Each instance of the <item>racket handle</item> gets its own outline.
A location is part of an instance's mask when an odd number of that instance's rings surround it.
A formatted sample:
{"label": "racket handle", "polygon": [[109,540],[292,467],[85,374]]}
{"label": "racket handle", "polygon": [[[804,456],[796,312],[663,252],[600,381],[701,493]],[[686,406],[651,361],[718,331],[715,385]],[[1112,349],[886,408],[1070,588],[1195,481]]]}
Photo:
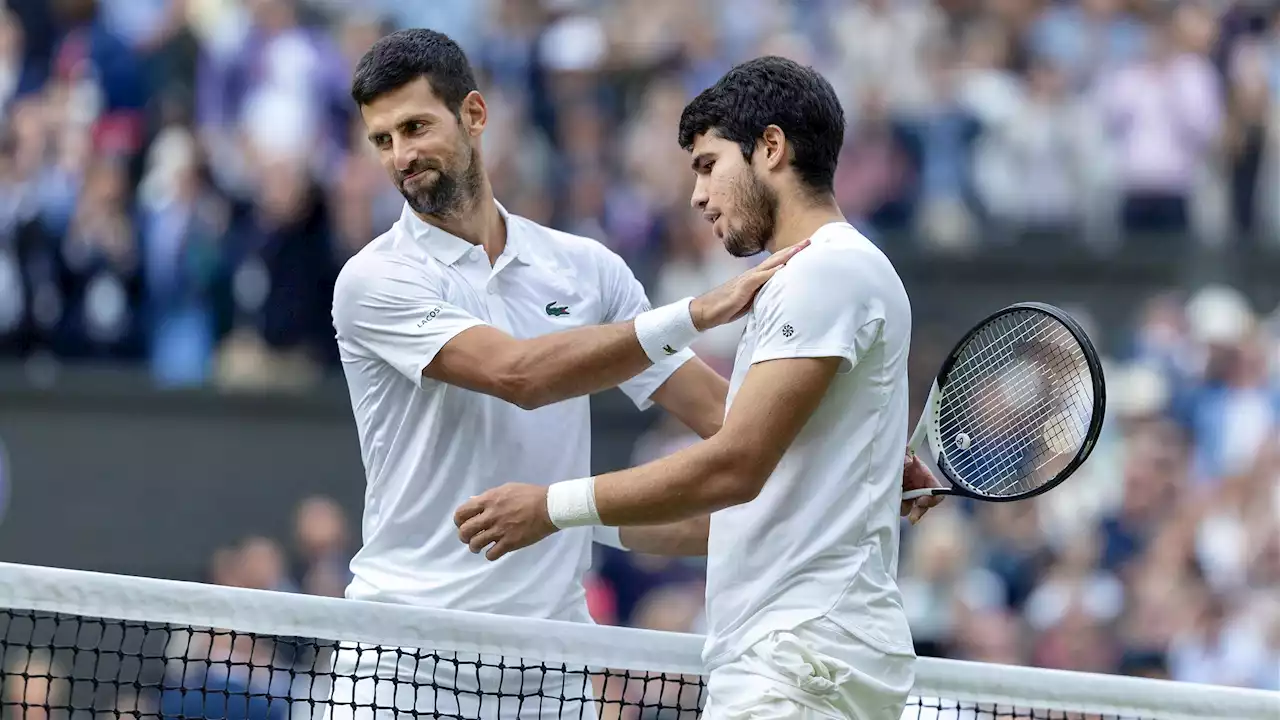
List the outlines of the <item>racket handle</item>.
{"label": "racket handle", "polygon": [[902,494],[902,501],[910,501],[922,497],[944,494],[949,494],[946,488],[925,488],[907,491]]}

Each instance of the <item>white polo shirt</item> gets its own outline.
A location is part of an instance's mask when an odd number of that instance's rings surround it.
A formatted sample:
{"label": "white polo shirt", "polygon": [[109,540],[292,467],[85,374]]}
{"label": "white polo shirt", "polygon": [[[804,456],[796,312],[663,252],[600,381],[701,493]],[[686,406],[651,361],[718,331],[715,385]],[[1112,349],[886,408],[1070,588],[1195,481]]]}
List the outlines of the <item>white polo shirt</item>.
{"label": "white polo shirt", "polygon": [[901,482],[908,418],[907,360],[912,316],[907,294],[890,261],[868,240],[846,223],[831,223],[814,234],[810,247],[798,254],[761,289],[747,318],[730,385],[730,405],[753,364],[783,358],[840,357],[846,361],[816,410],[753,502],[715,512],[711,519],[706,592],[708,635],[704,656],[710,670],[736,658],[772,631],[789,629],[823,616],[886,653],[913,652],[910,632],[896,583]]}
{"label": "white polo shirt", "polygon": [[[346,594],[350,598],[401,602],[452,609],[589,622],[581,579],[591,563],[592,529],[565,530],[493,563],[458,541],[453,512],[469,498],[507,482],[549,483],[590,475],[590,399],[582,396],[530,411],[489,396],[422,377],[422,371],[449,340],[466,329],[486,323],[522,340],[575,327],[629,320],[649,307],[645,292],[621,258],[596,241],[552,230],[499,208],[507,222],[506,249],[491,267],[484,250],[422,221],[406,207],[398,222],[348,261],[335,284],[333,314],[337,340],[354,412],[367,478],[361,548],[350,565],[355,577]],[[642,409],[650,405],[649,397],[693,353],[684,352],[648,369],[621,387]]]}

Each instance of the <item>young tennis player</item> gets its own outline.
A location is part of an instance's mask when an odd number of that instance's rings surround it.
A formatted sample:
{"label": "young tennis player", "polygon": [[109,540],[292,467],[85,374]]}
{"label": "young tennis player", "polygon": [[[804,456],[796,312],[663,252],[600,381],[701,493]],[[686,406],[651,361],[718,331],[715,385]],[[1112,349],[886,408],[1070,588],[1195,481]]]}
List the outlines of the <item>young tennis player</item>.
{"label": "young tennis player", "polygon": [[630,470],[545,485],[508,484],[470,499],[454,515],[462,540],[494,560],[563,529],[587,525],[643,526],[693,520],[710,511],[707,589],[709,696],[705,719],[748,717],[898,719],[914,680],[915,654],[896,579],[903,455],[908,423],[907,363],[912,318],[908,297],[892,264],[875,246],[845,221],[833,195],[833,180],[844,131],[845,118],[831,85],[814,71],[777,56],[740,64],[685,107],[678,140],[691,153],[696,182],[692,200],[731,254],[744,256],[811,243],[762,287],[749,314],[730,385],[729,407],[722,431],[681,452]]}

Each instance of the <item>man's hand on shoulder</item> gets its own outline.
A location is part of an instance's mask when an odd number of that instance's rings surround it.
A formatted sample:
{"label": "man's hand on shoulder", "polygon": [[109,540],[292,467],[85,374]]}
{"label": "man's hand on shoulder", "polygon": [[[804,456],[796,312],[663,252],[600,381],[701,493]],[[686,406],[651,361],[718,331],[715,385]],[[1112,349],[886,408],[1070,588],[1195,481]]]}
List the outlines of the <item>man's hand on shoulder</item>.
{"label": "man's hand on shoulder", "polygon": [[806,240],[775,254],[759,265],[741,274],[718,287],[694,299],[689,308],[695,328],[702,331],[732,322],[743,316],[751,307],[755,297],[760,288],[796,254],[808,246],[810,241]]}

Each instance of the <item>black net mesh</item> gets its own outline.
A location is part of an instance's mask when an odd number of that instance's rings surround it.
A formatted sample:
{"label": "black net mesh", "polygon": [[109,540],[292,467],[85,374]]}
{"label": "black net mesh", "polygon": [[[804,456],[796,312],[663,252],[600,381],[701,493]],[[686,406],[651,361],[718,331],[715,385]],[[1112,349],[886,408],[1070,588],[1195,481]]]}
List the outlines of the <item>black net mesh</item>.
{"label": "black net mesh", "polygon": [[382,717],[437,717],[444,718],[537,717],[696,718],[706,695],[702,678],[599,668],[579,668],[518,658],[395,648],[358,647],[331,641],[245,634],[231,630],[185,627],[14,610],[0,610],[0,648],[3,652],[3,717],[27,720],[89,720],[93,718],[203,718],[224,720],[294,720],[305,718],[333,720]]}
{"label": "black net mesh", "polygon": [[[546,718],[593,717],[636,720],[696,718],[707,697],[704,678],[629,670],[584,669],[530,660],[391,648],[355,647],[330,641],[17,610],[0,610],[0,654],[3,658],[3,717],[27,720],[103,720],[123,718],[238,720],[367,719],[425,717],[454,718]],[[1038,708],[952,701],[944,698],[912,697],[902,717],[911,720],[956,720],[1120,718],[1114,715],[1081,715]],[[1159,720],[1158,714],[1123,716]],[[587,696],[599,702],[581,702]]]}

